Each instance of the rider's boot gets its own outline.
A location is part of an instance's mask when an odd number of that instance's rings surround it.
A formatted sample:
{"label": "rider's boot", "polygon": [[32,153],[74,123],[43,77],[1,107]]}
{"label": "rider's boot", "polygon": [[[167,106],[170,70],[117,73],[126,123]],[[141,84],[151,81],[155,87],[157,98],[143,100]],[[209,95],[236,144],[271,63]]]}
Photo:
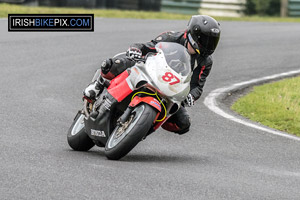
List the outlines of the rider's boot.
{"label": "rider's boot", "polygon": [[85,99],[87,99],[89,101],[94,101],[99,94],[101,94],[105,86],[105,81],[102,77],[101,75],[98,79],[88,85],[88,87],[84,89],[83,94]]}
{"label": "rider's boot", "polygon": [[83,92],[84,98],[88,100],[89,101],[94,101],[99,94],[101,94],[104,88],[104,87],[108,87],[109,83],[103,79],[108,77],[105,77],[109,72],[112,66],[112,59],[107,59],[103,61],[101,65],[101,74],[98,79],[88,85],[88,86]]}

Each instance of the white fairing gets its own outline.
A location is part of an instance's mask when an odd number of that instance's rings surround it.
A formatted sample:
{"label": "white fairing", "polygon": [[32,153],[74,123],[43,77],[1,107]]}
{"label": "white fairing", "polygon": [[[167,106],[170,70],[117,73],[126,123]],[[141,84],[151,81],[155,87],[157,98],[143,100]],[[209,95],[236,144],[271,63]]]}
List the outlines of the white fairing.
{"label": "white fairing", "polygon": [[136,84],[144,79],[146,81],[155,88],[164,96],[169,98],[172,102],[180,102],[184,100],[189,93],[190,89],[190,81],[192,73],[190,62],[190,56],[187,51],[186,48],[179,44],[175,43],[171,43],[161,42],[156,45],[156,49],[158,53],[148,56],[145,64],[141,63],[137,64],[132,68],[129,82],[131,83],[132,88],[136,88]]}

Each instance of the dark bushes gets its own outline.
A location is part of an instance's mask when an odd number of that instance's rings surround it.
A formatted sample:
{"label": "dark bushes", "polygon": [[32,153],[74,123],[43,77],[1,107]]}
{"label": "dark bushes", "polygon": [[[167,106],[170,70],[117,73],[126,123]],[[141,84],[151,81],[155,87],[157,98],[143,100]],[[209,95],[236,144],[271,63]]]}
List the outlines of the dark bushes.
{"label": "dark bushes", "polygon": [[245,15],[258,15],[263,16],[267,15],[272,16],[279,16],[280,12],[280,1],[282,0],[247,0],[246,3]]}

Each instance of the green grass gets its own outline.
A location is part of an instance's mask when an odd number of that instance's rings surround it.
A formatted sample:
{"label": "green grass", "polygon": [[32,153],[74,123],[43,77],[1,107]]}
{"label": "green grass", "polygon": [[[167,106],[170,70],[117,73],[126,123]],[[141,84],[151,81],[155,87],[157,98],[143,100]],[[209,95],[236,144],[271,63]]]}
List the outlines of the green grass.
{"label": "green grass", "polygon": [[[149,19],[169,19],[188,20],[191,15],[176,14],[161,12],[132,11],[107,9],[94,9],[72,8],[68,8],[46,7],[32,7],[17,5],[10,4],[0,3],[0,18],[6,18],[8,14],[63,14],[61,13],[68,14],[78,14],[82,13],[86,14],[93,13],[95,17],[116,18],[128,18]],[[217,20],[224,21],[254,21],[277,22],[300,22],[300,18],[290,18],[270,17],[266,17],[253,16],[249,17],[242,17],[238,18],[226,17],[216,17]]]}
{"label": "green grass", "polygon": [[0,17],[7,17],[8,14],[24,14],[28,13],[33,14],[63,14],[94,14],[95,17],[116,18],[124,18],[153,19],[189,19],[189,15],[174,14],[158,12],[148,12],[134,11],[107,9],[93,9],[73,8],[69,8],[47,7],[35,7],[23,6],[8,4],[0,3]]}
{"label": "green grass", "polygon": [[252,92],[241,98],[231,106],[233,110],[250,119],[258,122],[269,127],[290,133],[295,135],[300,136],[300,77],[298,77],[271,83],[265,84],[261,86],[254,87]]}

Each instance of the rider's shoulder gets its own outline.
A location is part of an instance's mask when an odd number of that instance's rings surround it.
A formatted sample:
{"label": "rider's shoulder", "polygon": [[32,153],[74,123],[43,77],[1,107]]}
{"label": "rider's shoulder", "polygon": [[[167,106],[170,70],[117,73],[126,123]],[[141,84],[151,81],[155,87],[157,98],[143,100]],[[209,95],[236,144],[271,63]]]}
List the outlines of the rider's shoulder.
{"label": "rider's shoulder", "polygon": [[174,41],[179,39],[177,38],[179,38],[185,33],[183,32],[168,31],[166,32],[161,33],[158,37],[155,38],[155,39],[157,42],[162,41]]}

